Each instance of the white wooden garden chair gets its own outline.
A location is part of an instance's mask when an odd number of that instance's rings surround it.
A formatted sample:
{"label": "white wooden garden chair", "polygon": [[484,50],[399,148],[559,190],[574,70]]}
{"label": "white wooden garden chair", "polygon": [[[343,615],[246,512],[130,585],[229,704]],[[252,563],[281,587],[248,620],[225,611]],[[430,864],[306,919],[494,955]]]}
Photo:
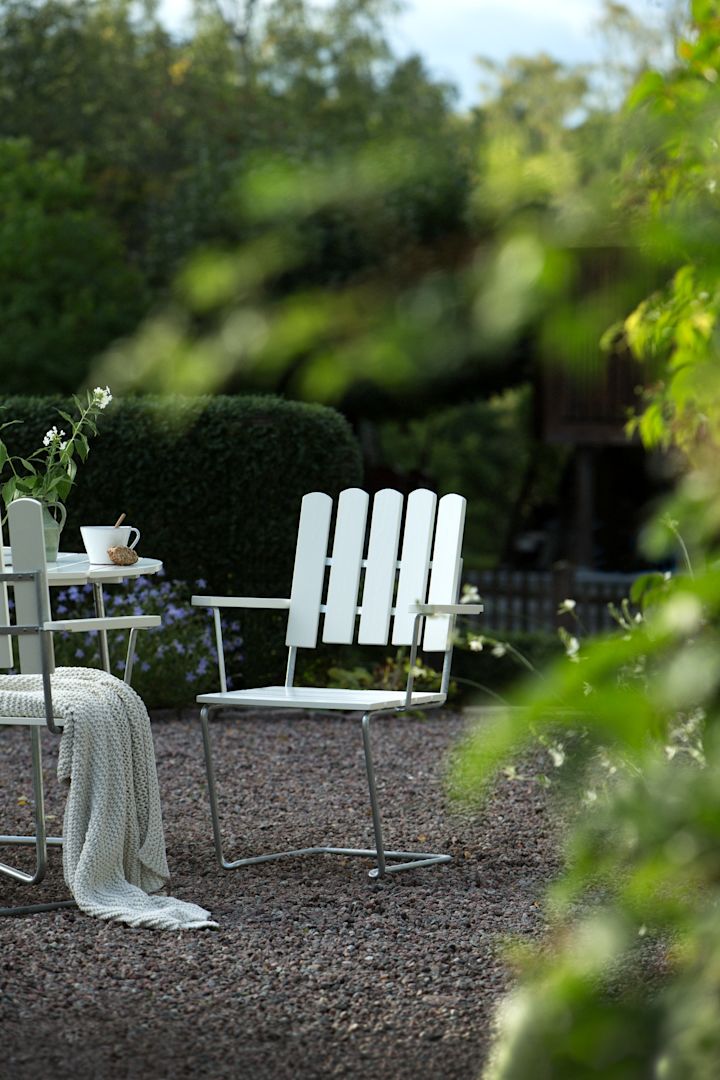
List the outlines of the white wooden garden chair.
{"label": "white wooden garden chair", "polygon": [[[130,679],[136,631],[160,625],[160,616],[127,616],[53,620],[50,616],[50,602],[46,568],[41,504],[34,499],[18,499],[10,505],[8,515],[13,570],[6,573],[0,556],[0,672],[15,667],[13,637],[18,639],[18,663],[20,675],[42,675],[45,716],[41,718],[0,715],[0,726],[21,726],[27,728],[30,734],[35,825],[35,834],[30,836],[0,835],[0,845],[35,845],[35,872],[27,872],[0,861],[0,874],[27,885],[34,885],[42,881],[46,873],[48,845],[62,846],[62,837],[47,836],[46,827],[41,749],[41,730],[46,728],[55,735],[60,734],[65,721],[53,708],[51,677],[54,671],[53,632],[58,631],[83,632],[116,629],[130,629],[126,681]],[[75,905],[72,900],[52,904],[0,909],[0,915],[25,913]],[[14,622],[10,620],[7,586],[13,588],[15,603]],[[0,524],[0,553],[2,549],[2,528]]]}
{"label": "white wooden garden chair", "polygon": [[[213,609],[218,647],[221,691],[199,695],[213,834],[218,861],[225,870],[292,855],[330,853],[371,857],[377,864],[369,875],[380,878],[392,872],[449,861],[450,855],[404,851],[388,851],[384,848],[370,740],[370,719],[379,714],[438,707],[446,701],[450,677],[455,616],[479,614],[483,606],[457,603],[462,564],[461,551],[466,501],[457,494],[445,495],[438,503],[435,494],[423,488],[410,493],[405,511],[401,554],[398,560],[404,499],[401,493],[387,489],[375,494],[366,548],[369,495],[352,487],[339,495],[331,554],[328,558],[333,502],[326,493],[307,493],[302,502],[290,598],[194,596],[191,603]],[[216,786],[210,742],[209,719],[212,711],[233,708],[283,708],[360,713],[375,843],[372,850],[321,845],[227,861],[223,853]],[[223,659],[220,614],[222,608],[283,609],[288,611],[286,643],[289,649],[285,685],[228,692]],[[410,647],[408,680],[405,691],[337,689],[293,686],[297,649],[317,646],[320,618],[323,614],[322,641],[330,644],[393,645]],[[444,654],[440,692],[414,691],[414,668],[424,623],[423,650]],[[357,603],[362,578],[362,600]]]}

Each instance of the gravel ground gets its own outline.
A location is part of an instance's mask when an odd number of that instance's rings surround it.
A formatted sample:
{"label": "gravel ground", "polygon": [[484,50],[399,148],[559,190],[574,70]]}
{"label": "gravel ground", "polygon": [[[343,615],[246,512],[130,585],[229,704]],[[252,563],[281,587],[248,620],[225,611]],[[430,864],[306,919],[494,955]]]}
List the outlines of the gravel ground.
{"label": "gravel ground", "polygon": [[[10,1080],[60,1080],[211,1077],[268,1080],[356,1077],[379,1071],[392,1080],[463,1080],[477,1077],[485,1054],[494,1003],[510,981],[501,946],[508,932],[535,935],[543,928],[539,897],[557,868],[556,844],[543,788],[533,779],[502,779],[482,814],[459,809],[446,799],[443,781],[449,752],[469,720],[447,711],[414,718],[378,718],[374,727],[377,777],[388,847],[449,851],[452,863],[409,872],[377,885],[368,880],[364,860],[329,856],[289,860],[224,873],[214,863],[197,713],[155,714],[153,721],[173,894],[208,906],[221,926],[218,931],[161,933],[102,923],[72,910],[1,920],[0,1001],[3,1073]],[[212,722],[228,856],[318,843],[370,846],[371,838],[359,725],[352,717],[244,713]],[[27,742],[26,731],[4,730],[0,777],[3,831],[30,832],[32,827]],[[35,890],[2,882],[2,904],[44,902],[66,896],[58,850],[53,851],[47,880]],[[60,831],[63,797],[54,778],[56,740],[48,739],[45,764],[51,831]],[[2,857],[19,862],[30,853],[5,847]]]}

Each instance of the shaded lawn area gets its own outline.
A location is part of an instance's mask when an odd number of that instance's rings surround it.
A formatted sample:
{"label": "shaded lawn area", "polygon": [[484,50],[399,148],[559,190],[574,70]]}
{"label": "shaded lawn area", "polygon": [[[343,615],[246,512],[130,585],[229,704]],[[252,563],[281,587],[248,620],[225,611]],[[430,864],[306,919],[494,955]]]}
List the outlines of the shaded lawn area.
{"label": "shaded lawn area", "polygon": [[[535,936],[542,928],[541,893],[557,869],[556,845],[545,792],[535,779],[502,779],[482,813],[452,805],[443,789],[449,754],[469,719],[447,711],[375,721],[376,771],[388,847],[449,851],[454,862],[398,875],[385,883],[370,883],[365,860],[322,855],[221,872],[214,859],[197,713],[154,714],[153,723],[173,894],[211,908],[220,930],[165,933],[105,924],[72,910],[0,920],[0,1010],[5,1070],[15,1080],[40,1077],[111,1080],[166,1077],[265,1078],[361,1077],[377,1071],[396,1080],[476,1078],[488,1045],[493,1005],[511,978],[502,956],[502,937],[512,931]],[[229,857],[295,847],[314,842],[370,846],[372,833],[358,720],[334,715],[247,712],[214,719],[212,728]],[[32,808],[17,801],[31,795],[27,732],[3,730],[0,774],[3,832],[31,832]],[[2,904],[65,898],[60,851],[54,850],[48,879],[34,890],[1,880]],[[51,832],[61,830],[62,794],[54,778],[57,741],[47,737],[45,765]],[[1,858],[18,863],[30,853],[5,846]]]}

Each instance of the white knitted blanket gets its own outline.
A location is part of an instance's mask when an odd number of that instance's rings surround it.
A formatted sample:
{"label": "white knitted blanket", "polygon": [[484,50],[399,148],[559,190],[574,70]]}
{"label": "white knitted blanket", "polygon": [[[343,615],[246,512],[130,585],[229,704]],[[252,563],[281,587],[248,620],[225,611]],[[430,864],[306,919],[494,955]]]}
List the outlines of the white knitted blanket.
{"label": "white knitted blanket", "polygon": [[[138,927],[173,930],[217,926],[203,907],[166,896],[148,895],[162,889],[169,880],[154,751],[149,718],[143,702],[130,686],[103,671],[80,668],[58,668],[51,679],[55,714],[66,721],[59,749],[58,777],[69,784],[63,827],[63,862],[65,879],[80,909],[93,916]],[[0,715],[44,717],[44,706],[41,677],[32,675],[4,675],[0,677]]]}

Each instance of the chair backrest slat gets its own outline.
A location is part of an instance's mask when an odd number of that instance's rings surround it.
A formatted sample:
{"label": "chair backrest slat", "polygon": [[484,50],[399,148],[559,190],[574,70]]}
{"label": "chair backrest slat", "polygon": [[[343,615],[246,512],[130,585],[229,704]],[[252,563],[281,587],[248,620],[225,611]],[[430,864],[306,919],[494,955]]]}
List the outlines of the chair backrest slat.
{"label": "chair backrest slat", "polygon": [[[41,503],[31,499],[18,499],[10,504],[8,514],[13,572],[41,572],[39,590],[35,581],[19,582],[14,586],[16,622],[21,625],[39,625],[50,619],[49,590],[47,580]],[[42,649],[40,635],[23,635],[17,640],[21,674],[41,674],[43,670]],[[50,642],[50,667],[53,671],[52,646]]]}
{"label": "chair backrest slat", "polygon": [[383,489],[374,495],[366,569],[361,607],[362,607],[358,636],[359,644],[387,644],[397,565],[397,556],[404,498],[400,492],[390,489]]}
{"label": "chair backrest slat", "polygon": [[352,644],[354,637],[356,612],[361,566],[363,556],[369,498],[367,492],[357,488],[350,488],[342,491],[339,497],[332,552],[332,565],[330,574],[322,638],[325,643]]}
{"label": "chair backrest slat", "polygon": [[392,642],[396,645],[409,645],[412,640],[414,616],[408,613],[409,605],[425,602],[426,596],[428,573],[437,499],[434,493],[425,489],[416,489],[408,497],[396,602],[397,612],[394,620]]}
{"label": "chair backrest slat", "polygon": [[305,495],[302,501],[297,541],[287,628],[286,641],[287,646],[315,648],[317,642],[317,635],[324,580],[332,506],[332,498],[323,492],[313,492]]}
{"label": "chair backrest slat", "polygon": [[[448,604],[457,603],[461,563],[461,549],[467,500],[457,494],[447,494],[440,499],[437,518],[437,523],[428,598],[428,603]],[[444,651],[448,648],[452,620],[451,616],[438,616],[426,620],[424,639],[425,651]]]}
{"label": "chair backrest slat", "polygon": [[[12,638],[0,636],[0,668],[6,669],[13,667],[14,659],[12,644]],[[10,621],[7,586],[4,582],[0,584],[0,628],[10,626]],[[0,574],[4,571],[2,555],[3,539],[2,523],[0,521]]]}

